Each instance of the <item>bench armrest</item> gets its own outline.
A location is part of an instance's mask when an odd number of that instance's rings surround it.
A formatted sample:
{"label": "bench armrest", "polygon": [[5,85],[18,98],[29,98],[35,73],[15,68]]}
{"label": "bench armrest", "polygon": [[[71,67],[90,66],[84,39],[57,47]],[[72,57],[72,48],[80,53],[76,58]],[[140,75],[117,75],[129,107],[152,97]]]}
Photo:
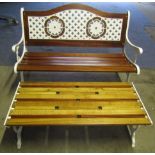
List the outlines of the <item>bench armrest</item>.
{"label": "bench armrest", "polygon": [[130,11],[128,11],[128,20],[127,25],[126,36],[126,40],[125,44],[127,44],[134,48],[134,52],[137,52],[137,54],[142,54],[143,53],[143,49],[142,48],[137,46],[130,41],[128,37],[129,26],[130,20]]}
{"label": "bench armrest", "polygon": [[129,37],[126,37],[126,41],[125,45],[128,45],[126,44],[131,45],[129,46],[133,48],[134,49],[129,52],[133,52],[134,56],[133,54],[133,58],[130,58],[127,53],[127,50],[126,50],[124,45],[124,53],[126,57],[137,69],[137,74],[140,74],[140,67],[136,64],[138,56],[139,54],[140,56],[143,52],[143,49],[142,48],[137,46],[132,43],[131,42],[128,38]]}
{"label": "bench armrest", "polygon": [[140,74],[140,68],[136,63],[138,55],[142,54],[143,53],[143,49],[141,47],[137,46],[130,41],[128,37],[128,33],[130,18],[130,11],[128,11],[128,20],[126,34],[126,38],[125,45],[127,44],[131,46],[130,47],[134,48],[133,49],[132,51],[134,52],[134,56],[133,60],[130,58],[129,58],[125,49],[125,46],[124,47],[124,53],[126,57],[137,69],[137,74]]}
{"label": "bench armrest", "polygon": [[23,42],[23,37],[22,37],[19,42],[12,46],[12,51],[16,53],[16,60],[18,61],[20,59],[19,52],[19,48],[20,46]]}
{"label": "bench armrest", "polygon": [[19,42],[12,46],[12,51],[18,53],[19,48],[20,44],[24,42],[24,36],[23,27],[24,29],[23,24],[23,14],[24,8],[21,8],[20,13],[21,13],[21,17],[22,31],[22,36]]}
{"label": "bench armrest", "polygon": [[12,51],[16,53],[17,52],[18,52],[20,44],[23,42],[23,38],[21,38],[20,41],[12,46]]}
{"label": "bench armrest", "polygon": [[[24,34],[23,19],[23,14],[24,8],[21,8],[20,13],[21,11],[21,17],[22,31],[22,36],[19,42],[12,46],[12,51],[16,53],[17,62],[15,64],[14,68],[14,72],[17,73],[17,67],[18,65],[21,61],[25,53],[26,51],[27,53],[27,49],[25,45]],[[21,56],[19,56],[19,48],[22,43],[23,45],[23,50]]]}
{"label": "bench armrest", "polygon": [[127,44],[134,48],[135,50],[134,51],[138,53],[136,54],[142,54],[143,53],[143,49],[141,47],[137,46],[130,41],[127,35],[126,37],[126,44]]}

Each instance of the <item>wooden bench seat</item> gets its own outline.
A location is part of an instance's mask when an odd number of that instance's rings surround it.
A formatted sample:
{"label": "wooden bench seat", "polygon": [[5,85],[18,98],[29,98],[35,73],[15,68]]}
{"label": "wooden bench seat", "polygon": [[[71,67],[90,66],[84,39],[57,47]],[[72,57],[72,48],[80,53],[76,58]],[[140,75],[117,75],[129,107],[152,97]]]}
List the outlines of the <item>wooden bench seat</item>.
{"label": "wooden bench seat", "polygon": [[39,52],[26,52],[22,60],[19,64],[17,68],[18,71],[97,71],[116,72],[125,72],[123,71],[132,72],[136,72],[137,70],[135,66],[127,60],[127,59],[123,53],[111,54],[101,54],[81,53],[63,53],[57,52],[59,53]]}
{"label": "wooden bench seat", "polygon": [[132,85],[128,83],[122,82],[83,82],[44,82],[40,83],[36,82],[20,82],[18,89],[7,119],[6,124],[7,126],[40,125],[127,125],[139,124],[148,125],[152,123],[149,118]]}

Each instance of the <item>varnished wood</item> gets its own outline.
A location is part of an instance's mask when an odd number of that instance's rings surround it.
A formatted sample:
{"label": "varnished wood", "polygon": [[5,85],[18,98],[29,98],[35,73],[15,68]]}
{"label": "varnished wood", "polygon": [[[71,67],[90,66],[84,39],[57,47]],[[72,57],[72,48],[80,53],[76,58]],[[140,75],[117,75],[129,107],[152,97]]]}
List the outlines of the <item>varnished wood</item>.
{"label": "varnished wood", "polygon": [[104,91],[109,92],[121,92],[119,91],[124,92],[130,92],[134,91],[133,88],[79,88],[81,89],[77,88],[50,88],[52,87],[42,88],[43,87],[39,88],[29,87],[27,88],[19,88],[18,91],[20,93],[27,93],[36,92],[34,93],[39,92],[80,92],[93,93],[97,92],[99,93],[103,93]]}
{"label": "varnished wood", "polygon": [[113,125],[142,124],[149,124],[151,123],[140,101],[139,101],[134,89],[130,83],[124,82],[21,82],[19,87],[11,110],[9,114],[10,119],[7,120],[7,125],[85,125]]}
{"label": "varnished wood", "polygon": [[25,100],[28,99],[38,99],[43,100],[58,99],[62,100],[79,99],[83,100],[86,99],[92,100],[90,99],[99,100],[103,100],[114,99],[112,100],[121,99],[119,100],[124,99],[138,99],[136,95],[136,94],[128,92],[124,93],[126,92],[121,93],[119,92],[110,93],[112,92],[108,93],[108,92],[96,94],[90,93],[92,94],[88,93],[89,94],[85,93],[71,93],[69,92],[65,94],[63,93],[58,94],[54,92],[45,93],[41,92],[42,93],[21,93],[16,95],[16,99],[18,100],[19,99]]}
{"label": "varnished wood", "polygon": [[116,58],[124,57],[124,54],[122,53],[107,53],[109,54],[103,53],[97,53],[99,54],[95,53],[77,53],[73,52],[69,53],[63,52],[65,53],[59,52],[61,51],[55,52],[40,52],[42,51],[37,52],[31,51],[33,52],[27,52],[26,51],[25,56],[30,57],[40,57],[38,56],[43,57],[51,57],[49,56],[54,57],[59,57],[57,58],[64,57],[75,57],[73,58],[77,57],[81,57],[79,58],[84,57],[91,57],[102,58],[106,58],[111,57],[109,58],[115,57],[113,58],[118,57]]}
{"label": "varnished wood", "polygon": [[136,72],[136,69],[134,68],[123,66],[125,67],[121,66],[102,66],[104,67],[100,66],[78,66],[74,67],[76,66],[72,66],[66,65],[68,66],[58,65],[54,66],[53,64],[53,66],[49,65],[33,65],[35,66],[31,65],[25,65],[21,64],[23,65],[18,65],[18,66],[17,70],[20,71],[55,71],[68,72],[66,71],[72,72],[76,71],[76,72],[80,71],[81,72],[90,72],[88,71],[95,72]]}
{"label": "varnished wood", "polygon": [[26,82],[21,82],[20,85],[22,87],[68,87],[66,88],[71,87],[84,87],[88,88],[86,87],[91,88],[89,87],[95,88],[93,87],[98,88],[131,88],[132,86],[132,84],[127,82],[28,82],[24,81]]}
{"label": "varnished wood", "polygon": [[118,109],[117,107],[115,108],[107,109],[103,107],[103,109],[101,110],[80,110],[64,110],[40,109],[31,110],[23,109],[17,109],[13,110],[10,112],[10,116],[15,117],[13,116],[25,117],[29,117],[33,116],[38,117],[60,117],[77,117],[79,114],[82,117],[118,117],[118,116],[122,117],[137,116],[141,116],[145,117],[145,112],[141,109],[131,108],[130,106],[130,109]]}
{"label": "varnished wood", "polygon": [[103,72],[101,71],[112,72],[136,72],[136,67],[131,64],[126,58],[124,54],[119,53],[115,54],[101,54],[75,53],[58,53],[56,56],[56,53],[42,52],[30,52],[26,53],[23,59],[19,64],[17,68],[18,71],[68,71],[96,71]]}
{"label": "varnished wood", "polygon": [[27,109],[32,110],[30,109],[36,110],[40,109],[47,110],[54,110],[57,105],[59,108],[59,110],[68,110],[68,109],[72,110],[85,109],[90,110],[88,109],[94,110],[92,109],[96,110],[100,108],[97,108],[100,106],[104,108],[104,109],[108,109],[115,108],[115,107],[119,109],[124,109],[133,108],[137,109],[141,107],[140,103],[136,101],[127,101],[129,100],[123,101],[95,101],[97,102],[89,101],[82,101],[82,99],[79,103],[79,101],[45,101],[47,102],[41,101],[17,101],[15,102],[13,107],[16,107],[16,109]]}
{"label": "varnished wood", "polygon": [[8,120],[6,125],[10,126],[15,125],[27,125],[31,126],[44,125],[135,125],[150,125],[150,121],[148,119],[144,118],[139,118],[135,117],[131,118],[130,117],[128,118],[39,118],[41,119],[33,118],[13,118],[9,120]]}

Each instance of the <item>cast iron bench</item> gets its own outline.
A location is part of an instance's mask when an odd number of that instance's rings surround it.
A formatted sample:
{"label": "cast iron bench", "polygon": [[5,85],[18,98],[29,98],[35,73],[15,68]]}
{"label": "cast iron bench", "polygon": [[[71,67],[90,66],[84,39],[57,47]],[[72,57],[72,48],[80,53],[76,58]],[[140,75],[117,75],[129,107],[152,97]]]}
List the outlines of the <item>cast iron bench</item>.
{"label": "cast iron bench", "polygon": [[[130,12],[122,14],[118,13],[109,13],[100,11],[88,6],[79,4],[69,4],[51,10],[45,11],[25,11],[21,8],[22,34],[21,40],[17,44],[12,47],[13,51],[17,53],[17,61],[14,68],[15,72],[19,71],[22,75],[21,77],[24,81],[23,71],[78,71],[86,71],[109,72],[123,72],[128,73],[135,72],[138,74],[140,73],[140,69],[136,62],[138,54],[142,54],[143,50],[139,47],[131,43],[128,38],[128,32],[130,16]],[[51,52],[41,51],[35,52],[28,49],[29,46],[57,46],[80,47],[112,48],[116,49],[115,53],[104,53],[100,54],[86,53],[77,53],[69,51],[66,54],[60,51],[56,52]],[[134,53],[134,58],[132,59],[127,56],[126,49],[127,44],[133,48],[130,52]],[[23,43],[23,52],[21,57],[19,57],[18,50],[21,43]]]}
{"label": "cast iron bench", "polygon": [[[21,10],[22,28],[23,31],[21,40],[13,48],[17,55],[17,62],[14,68],[15,72],[19,71],[23,74],[23,71],[79,71],[118,72],[135,72],[140,73],[140,69],[136,63],[137,55],[142,53],[142,49],[132,44],[128,38],[128,30],[130,14],[122,14],[106,13],[84,5],[76,4],[70,4],[47,11],[25,11]],[[17,133],[17,148],[21,148],[21,138],[22,126],[74,125],[127,125],[132,139],[132,146],[135,147],[135,131],[139,125],[150,125],[152,122],[133,84],[125,82],[23,82],[19,83],[19,84],[4,123],[5,126],[13,126],[14,131]],[[92,47],[105,47],[121,49],[121,53],[105,53],[101,54],[93,53],[51,52],[39,51],[41,52],[28,51],[27,47],[32,45],[39,46],[45,45],[52,46],[69,46]],[[131,45],[135,50],[135,59],[131,60],[127,55],[125,51],[125,45],[127,44]],[[22,42],[24,49],[21,57],[18,56],[18,48]]]}

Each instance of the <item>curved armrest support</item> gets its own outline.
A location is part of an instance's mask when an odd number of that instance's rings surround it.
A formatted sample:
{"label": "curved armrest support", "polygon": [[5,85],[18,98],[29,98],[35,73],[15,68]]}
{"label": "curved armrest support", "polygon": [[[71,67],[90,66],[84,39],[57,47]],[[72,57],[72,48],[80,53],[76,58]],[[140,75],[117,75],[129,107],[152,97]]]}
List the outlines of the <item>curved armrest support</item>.
{"label": "curved armrest support", "polygon": [[[18,61],[20,58],[19,53],[18,55],[19,51],[19,48],[22,43],[23,43],[23,35],[19,42],[12,46],[12,51],[16,53],[16,60]],[[25,48],[24,46],[23,52],[24,54]]]}
{"label": "curved armrest support", "polygon": [[138,52],[136,53],[138,54],[142,54],[143,53],[143,49],[141,47],[137,46],[130,41],[128,37],[128,35],[126,35],[126,43],[135,49],[134,51]]}
{"label": "curved armrest support", "polygon": [[132,47],[133,47],[138,54],[142,54],[143,53],[143,49],[142,48],[135,45],[129,40],[128,35],[129,28],[130,18],[130,11],[128,11],[128,20],[127,24],[126,37],[126,42],[124,42],[128,44]]}
{"label": "curved armrest support", "polygon": [[[24,34],[23,18],[23,14],[24,8],[21,8],[20,12],[21,14],[21,18],[22,32],[22,36],[19,42],[12,46],[12,51],[16,53],[17,61],[15,64],[14,68],[14,72],[17,73],[17,67],[18,65],[21,61],[24,56],[25,52],[27,52],[27,49],[25,45]],[[18,55],[19,51],[19,47],[23,42],[23,51],[21,56]]]}
{"label": "curved armrest support", "polygon": [[134,59],[133,60],[130,58],[129,58],[125,49],[125,46],[124,47],[124,53],[126,57],[137,69],[137,74],[140,74],[140,67],[136,64],[137,58],[137,56],[143,53],[143,49],[142,48],[137,46],[130,41],[128,37],[128,33],[130,18],[130,11],[128,11],[128,20],[127,24],[126,37],[125,45],[127,44],[131,46],[130,47],[134,48],[133,49],[132,51],[134,52]]}
{"label": "curved armrest support", "polygon": [[140,67],[136,64],[137,54],[137,52],[135,56],[135,60],[133,61],[129,58],[124,48],[124,53],[126,58],[127,58],[129,62],[133,64],[136,68],[137,69],[137,73],[139,76],[140,72]]}
{"label": "curved armrest support", "polygon": [[126,49],[125,51],[125,46],[124,49],[124,53],[126,57],[137,69],[137,74],[140,74],[140,68],[136,63],[138,55],[142,54],[143,53],[143,49],[142,48],[137,46],[130,42],[130,40],[126,38],[126,43],[128,43],[132,48],[133,46],[133,50],[129,51],[132,52],[130,51],[134,52],[133,58],[131,59],[128,55]]}
{"label": "curved armrest support", "polygon": [[23,42],[23,37],[22,37],[19,42],[12,46],[12,51],[14,52],[18,52],[20,44]]}

